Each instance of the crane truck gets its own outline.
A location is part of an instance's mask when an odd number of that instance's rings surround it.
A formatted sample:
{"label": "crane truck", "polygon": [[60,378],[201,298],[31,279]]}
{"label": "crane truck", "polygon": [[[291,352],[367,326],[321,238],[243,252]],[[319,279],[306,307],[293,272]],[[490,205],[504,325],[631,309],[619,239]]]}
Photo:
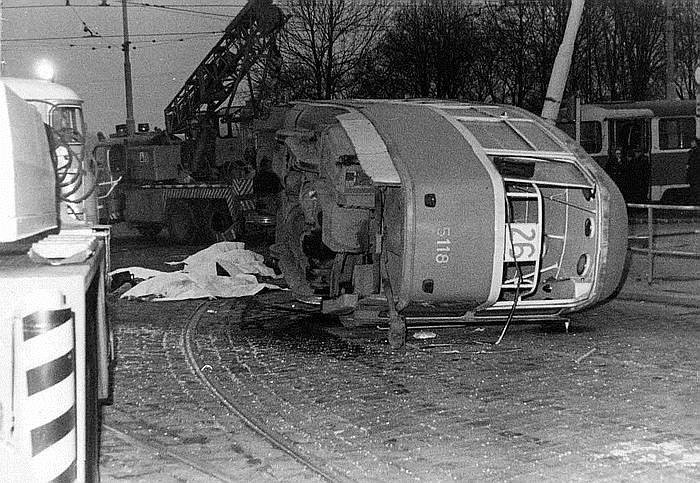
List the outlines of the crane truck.
{"label": "crane truck", "polygon": [[[171,239],[178,243],[204,243],[218,240],[239,238],[245,227],[246,213],[251,214],[255,207],[252,190],[252,174],[256,164],[255,143],[251,133],[241,128],[242,124],[260,115],[274,65],[279,65],[275,38],[287,20],[283,11],[270,0],[250,0],[227,27],[222,37],[200,63],[164,111],[166,130],[153,132],[143,123],[133,135],[127,136],[125,126],[117,126],[116,133],[95,148],[95,157],[101,169],[103,186],[102,221],[123,220],[147,236],[155,236],[165,227]],[[250,100],[242,104],[237,88],[245,79]],[[262,224],[271,223],[270,219],[263,216],[247,216]]]}

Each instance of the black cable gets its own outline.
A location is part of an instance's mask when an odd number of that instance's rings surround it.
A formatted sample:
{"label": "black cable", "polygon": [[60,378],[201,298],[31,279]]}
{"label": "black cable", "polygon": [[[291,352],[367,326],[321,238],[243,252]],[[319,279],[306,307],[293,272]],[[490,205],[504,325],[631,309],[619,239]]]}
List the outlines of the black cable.
{"label": "black cable", "polygon": [[[49,136],[49,141],[55,172],[57,186],[58,190],[57,195],[60,201],[76,204],[87,200],[95,191],[97,187],[97,173],[93,173],[93,181],[91,186],[83,193],[78,197],[70,198],[76,193],[85,186],[86,176],[91,173],[84,169],[84,162],[86,154],[85,147],[85,138],[79,133],[73,130],[63,132],[48,126],[47,132]],[[67,152],[67,161],[64,165],[58,166],[58,160],[55,154],[59,147],[65,148]],[[79,144],[83,147],[78,155],[71,147],[71,141]],[[61,189],[67,187],[72,187],[67,192]]]}
{"label": "black cable", "polygon": [[[168,32],[144,34],[130,34],[130,37],[158,37],[180,35],[193,35],[216,34],[221,34],[225,32],[224,30],[216,30],[214,31],[179,32]],[[67,40],[73,40],[90,38],[91,37],[79,36],[65,36],[61,37],[50,37],[28,38],[2,38],[3,42],[17,42],[40,41]],[[100,35],[99,38],[122,38],[124,34],[108,34],[106,35]]]}
{"label": "black cable", "polygon": [[512,227],[511,225],[512,221],[512,209],[508,200],[505,205],[507,210],[506,217],[507,217],[506,224],[508,228],[511,248],[516,269],[518,276],[513,302],[505,324],[499,337],[493,345],[499,345],[503,338],[514,316],[520,292],[520,286],[523,279],[522,270],[516,256],[514,245]]}
{"label": "black cable", "polygon": [[[195,10],[186,9],[179,6],[170,6],[154,4],[143,2],[127,1],[127,4],[131,5],[147,7],[161,9],[168,11],[172,11],[180,13],[184,13],[221,18],[231,19],[235,17],[234,15],[224,14],[220,14]],[[228,5],[222,5],[222,7],[226,7]]]}

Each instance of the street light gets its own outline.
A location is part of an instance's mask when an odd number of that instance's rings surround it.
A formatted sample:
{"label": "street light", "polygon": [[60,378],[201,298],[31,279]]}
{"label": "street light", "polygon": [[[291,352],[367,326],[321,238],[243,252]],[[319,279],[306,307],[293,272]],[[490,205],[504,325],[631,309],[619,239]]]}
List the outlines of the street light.
{"label": "street light", "polygon": [[40,79],[52,82],[54,81],[55,74],[55,70],[52,62],[46,59],[42,59],[37,62],[35,69],[35,73]]}

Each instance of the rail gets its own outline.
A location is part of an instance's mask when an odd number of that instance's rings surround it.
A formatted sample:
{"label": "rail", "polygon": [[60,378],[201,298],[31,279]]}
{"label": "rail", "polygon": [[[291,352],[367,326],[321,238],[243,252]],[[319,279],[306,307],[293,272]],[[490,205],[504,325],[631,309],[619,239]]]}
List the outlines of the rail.
{"label": "rail", "polygon": [[629,251],[636,252],[646,253],[647,257],[647,283],[652,285],[654,273],[654,265],[655,257],[659,255],[666,256],[689,258],[700,258],[700,251],[691,252],[679,250],[664,250],[656,249],[655,241],[663,237],[668,237],[688,235],[696,235],[700,234],[700,230],[696,221],[691,221],[690,224],[696,227],[682,231],[675,231],[655,234],[654,225],[654,210],[672,211],[685,213],[700,212],[700,206],[688,206],[647,204],[627,203],[628,209],[645,209],[647,213],[646,220],[647,228],[646,235],[630,235],[627,240],[648,240],[647,248],[635,247],[629,247]]}

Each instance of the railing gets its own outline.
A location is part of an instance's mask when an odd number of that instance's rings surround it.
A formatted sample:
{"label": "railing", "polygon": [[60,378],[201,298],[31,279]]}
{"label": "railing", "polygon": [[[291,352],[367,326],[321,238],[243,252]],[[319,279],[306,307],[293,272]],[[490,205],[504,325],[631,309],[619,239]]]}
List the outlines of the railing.
{"label": "railing", "polygon": [[697,251],[691,252],[676,250],[664,250],[656,249],[656,242],[659,238],[683,236],[700,234],[696,217],[692,217],[687,220],[688,228],[684,230],[666,231],[663,233],[655,233],[654,226],[654,210],[672,211],[683,213],[700,213],[700,206],[687,206],[648,204],[627,203],[628,209],[645,209],[647,213],[646,220],[647,228],[646,235],[633,235],[628,237],[629,240],[648,240],[647,248],[631,247],[628,249],[633,252],[647,253],[647,282],[651,285],[654,275],[654,265],[655,257],[659,255],[675,257],[690,258],[700,258],[700,252]]}

